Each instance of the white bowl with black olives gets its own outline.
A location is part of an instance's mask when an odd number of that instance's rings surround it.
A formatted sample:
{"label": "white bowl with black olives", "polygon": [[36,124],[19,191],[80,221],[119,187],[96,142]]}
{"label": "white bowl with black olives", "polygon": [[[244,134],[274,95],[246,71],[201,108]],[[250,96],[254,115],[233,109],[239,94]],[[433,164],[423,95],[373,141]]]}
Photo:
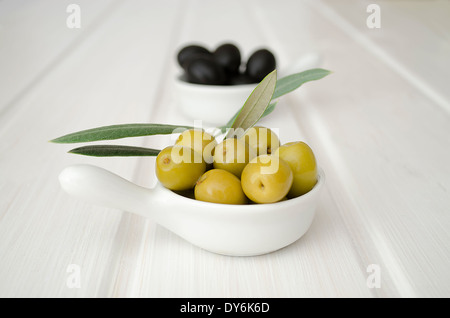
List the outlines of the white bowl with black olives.
{"label": "white bowl with black olives", "polygon": [[229,43],[223,43],[211,51],[202,45],[194,44],[186,45],[178,51],[177,60],[182,72],[175,80],[176,100],[180,110],[185,116],[192,120],[201,120],[208,124],[220,126],[225,124],[243,105],[255,87],[265,76],[276,68],[276,60],[274,54],[264,47],[253,52],[246,61],[242,60],[241,52],[235,44]]}

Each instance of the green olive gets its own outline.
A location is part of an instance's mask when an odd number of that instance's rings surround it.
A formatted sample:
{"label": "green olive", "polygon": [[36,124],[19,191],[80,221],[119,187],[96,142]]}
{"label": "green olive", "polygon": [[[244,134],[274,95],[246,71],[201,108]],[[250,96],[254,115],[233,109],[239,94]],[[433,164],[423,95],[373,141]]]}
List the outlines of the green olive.
{"label": "green olive", "polygon": [[258,126],[254,126],[248,130],[242,138],[252,147],[257,150],[257,155],[268,154],[272,153],[279,147],[280,143],[278,136],[270,129],[265,127]]}
{"label": "green olive", "polygon": [[271,203],[280,201],[286,196],[292,186],[293,178],[293,173],[287,162],[274,155],[262,155],[253,159],[244,169],[241,176],[241,183],[244,192],[249,199],[256,203]]}
{"label": "green olive", "polygon": [[240,178],[243,170],[250,160],[256,157],[256,151],[247,144],[243,140],[234,138],[228,138],[223,141],[216,146],[214,150],[214,156],[213,167],[217,169],[222,169],[230,172],[239,178]]}
{"label": "green olive", "polygon": [[292,170],[294,175],[294,179],[292,187],[288,194],[289,198],[297,197],[310,191],[317,183],[317,166],[315,156],[311,148],[304,142],[299,141],[297,142],[290,142],[281,146],[276,150],[275,154],[288,163]]}
{"label": "green olive", "polygon": [[156,175],[160,183],[165,187],[172,190],[180,191],[194,188],[197,181],[206,170],[206,165],[201,155],[189,147],[177,146],[169,146],[161,151],[156,158]]}
{"label": "green olive", "polygon": [[204,173],[197,182],[194,191],[196,200],[216,203],[231,204],[246,204],[248,201],[242,189],[240,180],[236,176],[229,172],[221,169],[213,169]]}
{"label": "green olive", "polygon": [[185,131],[179,135],[178,139],[176,140],[175,145],[189,147],[193,149],[197,152],[203,155],[204,161],[208,164],[212,164],[213,160],[213,152],[214,148],[217,144],[215,138],[210,134],[202,130],[198,129],[191,129]]}

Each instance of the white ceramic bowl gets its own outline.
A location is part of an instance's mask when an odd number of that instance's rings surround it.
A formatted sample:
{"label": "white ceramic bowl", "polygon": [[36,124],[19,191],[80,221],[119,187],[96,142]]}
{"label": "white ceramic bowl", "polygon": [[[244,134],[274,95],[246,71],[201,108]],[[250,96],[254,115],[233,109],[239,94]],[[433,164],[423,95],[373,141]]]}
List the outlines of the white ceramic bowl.
{"label": "white ceramic bowl", "polygon": [[226,124],[231,117],[241,108],[257,84],[227,85],[207,85],[190,83],[183,80],[179,77],[176,77],[174,82],[177,105],[184,116],[191,120],[201,120],[206,124],[218,127]]}
{"label": "white ceramic bowl", "polygon": [[[176,99],[177,105],[184,116],[193,121],[200,120],[206,124],[214,127],[218,127],[226,124],[231,117],[242,107],[249,96],[258,83],[253,84],[233,85],[209,85],[195,84],[184,81],[181,76],[177,76],[174,80]],[[322,56],[317,52],[310,52],[303,55],[294,60],[284,68],[278,71],[278,77],[280,78],[290,74],[301,72],[309,69],[319,67],[322,63]]]}
{"label": "white ceramic bowl", "polygon": [[92,203],[134,213],[142,216],[151,218],[156,222],[197,246],[215,253],[233,256],[250,256],[259,255],[275,251],[293,243],[305,234],[313,221],[325,180],[324,172],[319,169],[318,183],[311,191],[299,197],[271,204],[229,205],[204,202],[184,197],[165,188],[158,183],[154,189],[143,188],[99,167],[88,165],[75,165],[65,168],[60,175],[60,182],[63,189],[72,196]]}

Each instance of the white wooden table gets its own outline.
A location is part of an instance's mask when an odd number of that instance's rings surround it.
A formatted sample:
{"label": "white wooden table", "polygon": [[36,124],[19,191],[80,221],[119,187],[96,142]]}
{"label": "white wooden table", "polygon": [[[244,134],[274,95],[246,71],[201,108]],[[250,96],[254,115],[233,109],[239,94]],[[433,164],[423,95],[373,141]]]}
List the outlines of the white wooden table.
{"label": "white wooden table", "polygon": [[[450,3],[444,0],[428,1],[286,1],[212,1],[16,0],[1,0],[0,5],[0,297],[450,297],[450,28]],[[178,113],[173,90],[173,77],[179,72],[174,53],[186,43],[199,42],[211,47],[225,41],[237,42],[246,56],[257,47],[269,47],[277,54],[280,68],[308,52],[319,52],[323,57],[322,67],[333,71],[332,75],[283,97],[275,112],[260,122],[269,127],[279,127],[282,141],[303,140],[310,144],[327,176],[327,183],[314,222],[306,235],[292,245],[273,253],[256,257],[225,257],[199,249],[153,222],[128,212],[93,206],[69,197],[59,186],[58,175],[64,167],[78,162],[98,165],[140,185],[150,187],[155,183],[154,158],[95,158],[66,154],[72,146],[51,144],[49,140],[74,131],[112,124],[140,122],[193,124]],[[130,138],[123,143],[159,148],[171,141],[168,137]],[[368,28],[366,7],[373,2],[380,6],[381,28]],[[66,21],[70,14],[65,11],[72,2],[81,8],[81,28],[68,28]],[[80,284],[73,283],[77,272]]]}

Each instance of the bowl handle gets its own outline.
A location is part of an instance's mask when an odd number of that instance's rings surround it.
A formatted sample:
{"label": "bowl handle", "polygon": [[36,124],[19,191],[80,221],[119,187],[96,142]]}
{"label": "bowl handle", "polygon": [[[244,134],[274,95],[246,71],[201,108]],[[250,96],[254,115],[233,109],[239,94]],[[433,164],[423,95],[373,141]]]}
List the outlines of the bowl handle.
{"label": "bowl handle", "polygon": [[152,202],[155,195],[154,190],[145,188],[128,181],[117,175],[102,168],[96,166],[84,164],[79,164],[66,167],[59,175],[60,186],[69,194],[74,197],[93,204],[130,212],[147,217],[152,217],[155,206]]}

